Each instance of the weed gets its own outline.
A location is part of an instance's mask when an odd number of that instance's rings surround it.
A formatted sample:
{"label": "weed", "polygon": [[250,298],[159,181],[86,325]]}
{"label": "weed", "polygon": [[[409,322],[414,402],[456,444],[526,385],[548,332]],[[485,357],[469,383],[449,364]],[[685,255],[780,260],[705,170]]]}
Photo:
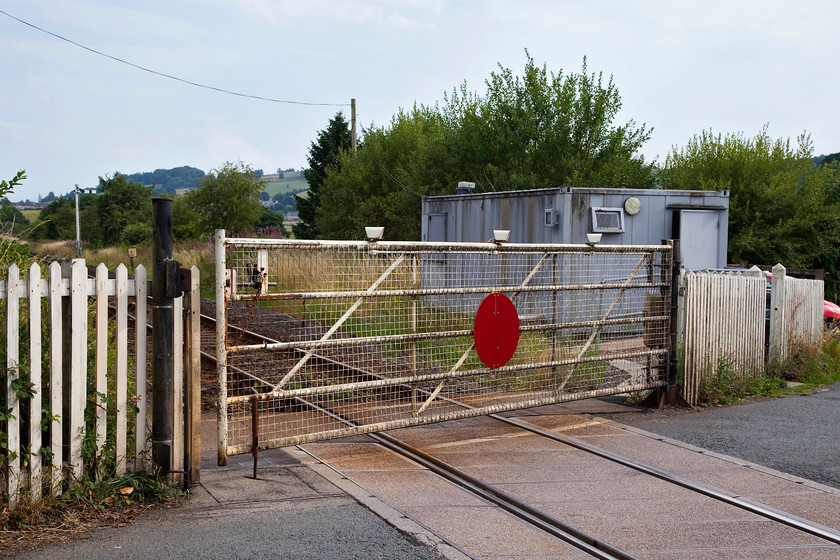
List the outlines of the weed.
{"label": "weed", "polygon": [[[699,388],[698,403],[702,406],[720,406],[760,396],[780,397],[786,394],[811,392],[815,389],[824,385],[840,382],[840,341],[830,336],[825,336],[822,345],[797,344],[792,350],[787,359],[781,360],[775,357],[769,361],[765,370],[761,375],[746,377],[736,376],[735,357],[726,353],[722,354],[714,371],[709,374]],[[788,387],[788,381],[804,384],[793,388]]]}

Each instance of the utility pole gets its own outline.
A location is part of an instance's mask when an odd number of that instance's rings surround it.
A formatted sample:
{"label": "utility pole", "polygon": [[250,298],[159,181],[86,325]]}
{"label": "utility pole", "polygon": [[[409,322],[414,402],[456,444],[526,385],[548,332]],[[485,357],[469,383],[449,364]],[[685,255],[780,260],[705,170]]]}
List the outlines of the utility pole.
{"label": "utility pole", "polygon": [[351,101],[351,145],[354,152],[358,151],[357,150],[357,143],[356,120],[356,100],[354,97]]}
{"label": "utility pole", "polygon": [[79,200],[79,194],[87,192],[92,193],[96,190],[93,188],[88,189],[80,188],[77,183],[75,186],[75,208],[76,230],[76,246],[77,258],[82,258],[82,252],[80,238],[80,223]]}

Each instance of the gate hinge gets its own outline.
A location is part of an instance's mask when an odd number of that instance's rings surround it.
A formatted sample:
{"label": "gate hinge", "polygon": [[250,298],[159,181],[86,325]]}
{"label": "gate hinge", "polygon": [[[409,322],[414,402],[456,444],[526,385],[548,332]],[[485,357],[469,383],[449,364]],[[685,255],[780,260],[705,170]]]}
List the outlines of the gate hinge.
{"label": "gate hinge", "polygon": [[181,296],[183,291],[182,287],[181,274],[182,270],[179,261],[173,259],[165,258],[163,262],[165,273],[164,297],[169,298],[176,298]]}

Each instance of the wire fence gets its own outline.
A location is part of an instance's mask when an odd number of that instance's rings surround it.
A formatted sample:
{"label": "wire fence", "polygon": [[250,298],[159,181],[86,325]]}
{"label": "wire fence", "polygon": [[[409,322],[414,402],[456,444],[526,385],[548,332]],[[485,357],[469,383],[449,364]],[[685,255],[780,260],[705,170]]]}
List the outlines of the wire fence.
{"label": "wire fence", "polygon": [[[251,450],[255,406],[259,423],[260,449],[541,405],[594,396],[644,390],[664,385],[668,350],[671,246],[595,247],[584,245],[524,245],[487,243],[309,242],[285,240],[226,239],[222,230],[217,233],[217,301],[226,300],[218,338],[220,361],[220,458]],[[477,309],[492,294],[501,294],[516,307],[512,318],[489,316],[490,337],[499,329],[506,334],[499,343],[515,350],[508,361],[486,365],[476,350]],[[234,326],[267,334],[270,341],[254,342]]]}

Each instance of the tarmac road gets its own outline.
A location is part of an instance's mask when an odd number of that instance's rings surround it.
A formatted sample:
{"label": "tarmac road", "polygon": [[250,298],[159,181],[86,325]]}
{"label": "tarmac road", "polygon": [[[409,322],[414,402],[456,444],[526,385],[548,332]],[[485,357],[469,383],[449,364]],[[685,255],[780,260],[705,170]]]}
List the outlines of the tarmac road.
{"label": "tarmac road", "polygon": [[[321,465],[304,466],[302,452],[294,449],[261,452],[259,481],[251,479],[250,456],[233,457],[229,467],[212,467],[215,454],[212,443],[213,422],[207,421],[202,484],[194,488],[189,503],[183,507],[147,512],[132,526],[94,531],[88,539],[71,544],[37,549],[24,554],[19,558],[55,559],[174,558],[230,559],[234,558],[357,559],[396,558],[412,560],[429,560],[465,558],[460,552]],[[840,383],[812,395],[753,401],[716,409],[649,411],[635,407],[606,406],[598,416],[840,489]],[[579,411],[595,403],[577,402],[574,406]]]}
{"label": "tarmac road", "polygon": [[22,554],[18,558],[45,560],[70,559],[118,559],[122,558],[226,560],[237,559],[295,559],[308,560],[341,559],[356,560],[389,559],[423,560],[462,559],[466,557],[415,523],[407,519],[321,464],[304,465],[309,458],[296,448],[268,450],[260,453],[258,479],[254,481],[251,455],[233,456],[226,467],[215,466],[214,414],[207,414],[202,421],[202,465],[201,484],[192,486],[190,499],[182,506],[169,509],[153,509],[140,516],[134,524],[123,527],[95,530],[86,539],[67,544],[39,548]]}
{"label": "tarmac road", "polygon": [[598,415],[650,432],[744,460],[840,489],[840,383],[813,394],[772,399],[755,400],[723,407],[689,411],[680,410],[648,411],[630,409],[625,413]]}

